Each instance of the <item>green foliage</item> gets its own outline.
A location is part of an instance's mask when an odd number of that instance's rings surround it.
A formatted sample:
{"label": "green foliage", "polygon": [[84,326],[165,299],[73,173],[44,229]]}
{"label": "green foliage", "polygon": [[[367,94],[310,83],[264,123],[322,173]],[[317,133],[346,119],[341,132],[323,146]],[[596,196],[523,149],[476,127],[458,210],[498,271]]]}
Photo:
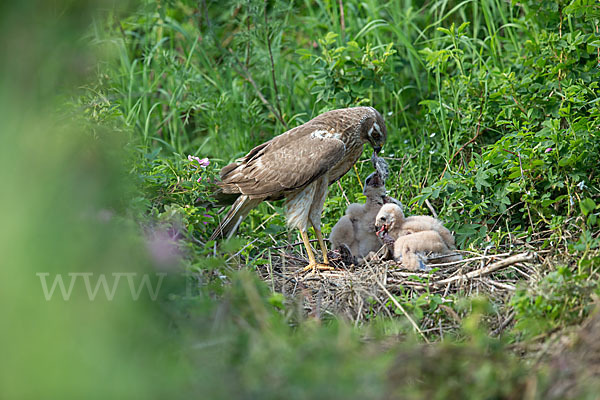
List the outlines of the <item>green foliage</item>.
{"label": "green foliage", "polygon": [[[27,4],[39,12],[34,21],[57,17],[57,24],[39,24],[27,32],[15,23],[32,14],[16,5],[3,7],[1,31],[12,53],[0,66],[0,109],[7,132],[14,132],[0,149],[3,181],[9,190],[1,205],[7,212],[3,257],[12,268],[0,293],[13,308],[7,314],[7,326],[26,327],[26,332],[6,331],[7,367],[28,379],[0,379],[3,397],[73,397],[93,393],[100,397],[166,397],[182,393],[211,398],[513,398],[547,384],[531,385],[538,374],[512,355],[502,339],[491,339],[486,317],[514,308],[516,325],[510,338],[517,341],[575,324],[585,319],[598,292],[600,179],[597,174],[600,139],[598,4],[590,0],[462,1],[221,1],[170,0],[166,2],[143,1],[129,10],[93,11],[101,5]],[[273,242],[287,237],[281,203],[265,204],[252,211],[241,227],[239,238],[217,246],[207,238],[218,220],[217,209],[207,210],[218,169],[258,144],[331,108],[371,104],[383,113],[390,136],[385,151],[391,167],[390,194],[409,206],[408,213],[428,213],[430,204],[456,233],[461,248],[513,244],[513,239],[533,243],[533,236],[543,234],[545,247],[569,253],[563,267],[550,266],[539,281],[517,290],[509,305],[429,294],[413,298],[399,290],[396,299],[417,323],[435,326],[451,322],[456,328],[440,343],[422,346],[399,309],[394,319],[375,314],[365,326],[355,328],[336,318],[320,321],[304,316],[299,301],[274,293],[241,267],[253,268],[268,262]],[[45,304],[29,294],[39,292],[30,276],[42,266],[60,274],[79,270],[116,271],[125,266],[141,273],[174,266],[153,258],[147,233],[167,232],[167,244],[176,248],[187,276],[187,288],[174,281],[160,307],[148,302]],[[372,171],[367,160],[330,188],[323,218],[326,233],[343,213],[348,201],[363,201],[359,183]],[[96,16],[82,41],[81,17]],[[83,67],[94,55],[102,59],[93,68]],[[187,155],[210,159],[206,168]],[[81,77],[93,70],[97,74],[81,86]],[[71,101],[72,90],[64,86],[81,87]]]}
{"label": "green foliage", "polygon": [[413,399],[426,398],[436,399],[457,398],[511,398],[522,389],[526,379],[525,368],[514,355],[506,351],[506,345],[501,341],[490,337],[483,325],[484,318],[494,310],[486,299],[476,298],[471,301],[466,301],[464,305],[472,310],[462,324],[461,335],[465,339],[464,343],[445,341],[437,346],[426,348],[422,347],[402,349],[391,370],[391,382],[393,394],[401,398]]}
{"label": "green foliage", "polygon": [[[390,134],[387,149],[393,171],[403,169],[403,175],[391,177],[392,194],[413,207],[413,212],[422,212],[425,200],[430,200],[457,235],[460,247],[503,238],[509,231],[517,235],[552,229],[577,213],[574,205],[581,196],[594,200],[598,194],[598,178],[592,174],[600,146],[596,132],[599,125],[597,36],[591,27],[597,7],[577,2],[527,2],[514,6],[495,1],[454,3],[441,0],[419,10],[411,1],[401,8],[392,3],[347,3],[342,27],[338,4],[323,2],[318,10],[306,3],[296,4],[251,2],[223,4],[224,13],[181,0],[164,5],[149,3],[139,12],[119,21],[120,30],[98,29],[99,42],[112,41],[122,61],[100,74],[100,83],[88,92],[87,108],[93,117],[102,112],[122,118],[139,142],[147,160],[173,158],[175,163],[182,153],[206,156],[220,166],[285,129],[278,115],[291,127],[325,110],[368,103],[384,112]],[[345,195],[351,201],[361,197],[356,178],[348,176],[341,180],[345,194],[333,186],[324,217],[326,231],[344,211]],[[134,167],[144,180],[153,173],[142,158]],[[250,216],[253,227],[268,208],[264,207]],[[299,19],[303,22],[293,32],[288,26]],[[149,197],[162,196],[158,187]],[[168,203],[176,199],[159,197],[163,202]],[[408,164],[403,155],[413,155]],[[369,170],[359,169],[363,178]]]}
{"label": "green foliage", "polygon": [[[197,386],[200,393],[211,398],[281,398],[302,399],[311,398],[324,399],[341,397],[354,399],[383,397],[385,387],[385,372],[389,365],[390,357],[378,351],[375,344],[366,346],[361,343],[358,331],[342,321],[333,321],[325,326],[314,320],[305,321],[295,326],[289,323],[303,317],[288,313],[282,315],[280,306],[274,306],[268,287],[251,273],[243,272],[234,277],[222,295],[222,304],[212,313],[203,313],[193,318],[200,330],[192,337],[195,346],[201,350],[190,355],[197,365],[209,367],[201,369],[204,376],[198,379],[205,384]],[[365,371],[364,362],[370,367]]]}
{"label": "green foliage", "polygon": [[[546,24],[545,19],[534,21],[527,18],[508,28],[527,29],[527,38],[522,48],[506,49],[504,57],[513,57],[514,62],[504,67],[493,58],[483,59],[480,51],[472,51],[478,44],[476,38],[466,38],[467,24],[440,29],[448,46],[435,51],[426,47],[424,51],[430,69],[438,76],[444,75],[445,79],[438,82],[438,99],[422,101],[428,109],[427,119],[442,132],[448,145],[440,149],[445,158],[453,160],[443,177],[412,199],[420,205],[427,199],[440,199],[461,243],[484,238],[494,228],[508,225],[511,231],[528,228],[530,233],[547,227],[551,219],[557,216],[569,217],[574,214],[573,204],[576,196],[584,195],[590,186],[598,187],[596,177],[588,173],[596,167],[600,141],[596,131],[600,122],[598,110],[598,59],[588,46],[597,40],[595,33],[586,29],[583,22],[569,19],[569,31],[537,31],[536,24]],[[480,152],[456,154],[454,148],[471,137],[483,144]],[[463,222],[465,212],[476,226],[465,226]]]}
{"label": "green foliage", "polygon": [[334,46],[337,35],[330,31],[324,39],[320,39],[319,44],[322,49],[322,55],[313,57],[311,52],[303,49],[296,51],[302,56],[314,59],[310,68],[316,72],[307,76],[314,82],[310,93],[316,96],[315,105],[320,106],[319,113],[326,110],[373,103],[373,89],[393,90],[391,63],[387,63],[388,58],[396,52],[393,48],[392,42],[376,51],[368,42],[363,50],[356,41],[350,41],[344,46]]}
{"label": "green foliage", "polygon": [[[0,116],[3,142],[0,148],[0,179],[5,186],[0,201],[3,225],[0,243],[4,278],[0,281],[0,305],[4,328],[0,332],[4,362],[0,367],[0,398],[136,398],[176,398],[188,375],[188,363],[180,358],[180,336],[168,327],[171,319],[145,294],[132,301],[124,277],[111,300],[100,289],[93,300],[87,296],[80,273],[90,278],[93,286],[103,276],[114,283],[115,274],[126,273],[136,280],[145,275],[155,284],[157,264],[149,256],[137,226],[127,216],[131,193],[131,179],[123,161],[129,155],[122,148],[125,141],[117,107],[102,100],[90,115],[91,119],[69,117],[72,104],[65,107],[65,98],[87,79],[95,54],[81,37],[86,34],[98,8],[104,6],[101,1],[75,2],[59,0],[51,4],[43,1],[25,1],[0,5],[0,31],[6,55],[0,62]],[[67,287],[74,281],[72,296],[66,300],[57,288],[51,297],[44,294],[42,278],[50,285],[61,276]],[[168,290],[165,282],[163,300]]]}
{"label": "green foliage", "polygon": [[514,332],[529,338],[562,327],[580,322],[587,316],[593,308],[593,296],[600,294],[598,278],[594,272],[594,268],[588,268],[598,265],[598,257],[591,262],[587,262],[586,270],[591,272],[574,272],[566,266],[559,267],[554,271],[549,272],[542,280],[531,287],[518,289],[510,302],[516,311]]}

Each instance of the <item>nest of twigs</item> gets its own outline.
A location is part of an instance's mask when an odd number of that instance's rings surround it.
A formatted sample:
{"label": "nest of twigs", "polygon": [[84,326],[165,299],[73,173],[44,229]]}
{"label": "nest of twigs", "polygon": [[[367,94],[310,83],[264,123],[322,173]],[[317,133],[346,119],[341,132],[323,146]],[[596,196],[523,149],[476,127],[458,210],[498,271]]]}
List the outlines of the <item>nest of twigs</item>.
{"label": "nest of twigs", "polygon": [[[419,327],[398,299],[411,299],[424,295],[440,294],[443,302],[452,295],[472,296],[481,294],[505,304],[515,290],[517,281],[530,279],[535,273],[533,265],[536,261],[536,253],[529,251],[514,253],[508,252],[493,254],[460,251],[463,260],[439,264],[430,261],[431,272],[411,271],[393,261],[371,261],[359,266],[345,264],[334,256],[331,263],[337,268],[331,271],[307,272],[302,271],[307,264],[306,258],[301,254],[291,252],[293,245],[289,247],[278,248],[278,253],[271,254],[271,262],[259,270],[259,276],[275,291],[281,293],[288,298],[300,299],[306,314],[321,318],[327,314],[344,317],[357,325],[381,313],[391,317],[404,314],[418,332],[423,332],[440,328],[437,321],[434,326],[429,326],[426,320]],[[501,330],[512,321],[512,316],[499,316],[496,328]],[[442,303],[440,307],[459,323],[460,319],[456,312]]]}

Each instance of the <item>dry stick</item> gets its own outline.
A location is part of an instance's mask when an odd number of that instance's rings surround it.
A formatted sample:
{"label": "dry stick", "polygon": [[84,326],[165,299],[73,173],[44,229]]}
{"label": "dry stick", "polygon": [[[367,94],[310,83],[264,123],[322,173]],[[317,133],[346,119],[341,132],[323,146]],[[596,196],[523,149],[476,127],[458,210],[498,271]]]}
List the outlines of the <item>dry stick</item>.
{"label": "dry stick", "polygon": [[342,193],[343,198],[346,200],[348,206],[349,205],[350,205],[349,199],[347,197],[344,190],[343,189],[339,180],[337,182],[338,186]]}
{"label": "dry stick", "polygon": [[278,90],[275,75],[275,70],[274,63],[271,46],[271,41],[269,31],[268,13],[267,12],[268,4],[268,0],[265,0],[264,5],[265,22],[266,34],[267,46],[270,59],[272,80],[275,94],[275,99],[278,111],[280,116],[283,116],[281,109]]}
{"label": "dry stick", "polygon": [[514,310],[513,310],[498,328],[492,332],[492,336],[496,336],[502,332],[512,321],[516,314]]}
{"label": "dry stick", "polygon": [[473,271],[463,275],[459,275],[439,281],[432,282],[432,285],[440,285],[450,283],[458,280],[467,279],[483,276],[489,274],[506,266],[517,263],[532,260],[535,256],[529,252],[518,254],[492,264],[490,266]]}
{"label": "dry stick", "polygon": [[247,248],[258,240],[260,238],[257,238],[252,241],[248,243],[240,250],[236,253],[229,257],[226,261],[227,262],[231,261],[234,258],[238,256]]}
{"label": "dry stick", "polygon": [[[251,41],[247,39],[246,46],[246,57],[245,64],[246,68],[249,68],[250,64],[251,50],[250,45]],[[247,34],[250,35],[251,25],[250,20],[250,16],[247,16],[246,20],[247,30]]]}
{"label": "dry stick", "polygon": [[443,304],[440,304],[438,307],[443,310],[456,322],[460,324],[462,321],[458,313],[450,307]]}
{"label": "dry stick", "polygon": [[496,281],[488,278],[487,281],[489,283],[492,285],[505,290],[511,291],[515,292],[516,288],[514,285],[510,285],[505,283]]}
{"label": "dry stick", "polygon": [[418,333],[422,336],[426,343],[430,343],[426,337],[415,322],[406,311],[402,306],[385,287],[380,281],[377,277],[375,272],[369,263],[367,261],[366,266],[371,270],[374,279],[377,284],[381,287],[384,292],[397,308],[399,308],[401,311],[407,318],[413,326]]}
{"label": "dry stick", "polygon": [[[307,258],[299,258],[291,255],[285,254],[281,254],[281,256],[282,256],[289,259],[304,263],[308,261]],[[301,269],[300,269],[295,273],[299,274],[301,271]]]}
{"label": "dry stick", "polygon": [[286,129],[289,129],[287,124],[279,113],[264,96],[253,79],[248,70],[238,59],[232,50],[228,48],[228,50],[233,57],[235,62],[241,70],[241,71],[236,70],[241,76],[251,83],[261,101],[275,116],[282,124]]}
{"label": "dry stick", "polygon": [[271,251],[269,248],[268,255],[268,259],[269,263],[267,265],[267,269],[270,277],[271,285],[271,290],[274,294],[275,290],[275,286],[273,274],[273,270],[272,259]]}
{"label": "dry stick", "polygon": [[[284,248],[293,247],[303,244],[304,244],[303,241],[300,241],[293,243],[274,247],[272,247],[270,248],[275,250]],[[311,243],[318,242],[318,239],[313,239],[308,241]],[[328,241],[328,239],[324,238],[325,241]]]}
{"label": "dry stick", "polygon": [[282,284],[282,288],[289,282],[291,282],[295,284],[295,285],[299,285],[304,286],[302,283],[302,282],[297,281],[293,276],[287,276],[276,271],[272,271],[274,275],[278,276],[283,279],[285,280]]}
{"label": "dry stick", "polygon": [[359,297],[360,301],[359,309],[358,309],[354,325],[355,329],[357,327],[359,322],[361,313],[364,303],[364,302],[361,297]]}
{"label": "dry stick", "polygon": [[426,206],[428,207],[432,214],[434,218],[437,218],[438,216],[435,210],[427,198],[425,201]]}
{"label": "dry stick", "polygon": [[342,38],[344,37],[345,27],[345,20],[344,13],[343,4],[342,0],[338,0],[339,7],[340,13],[340,21]]}
{"label": "dry stick", "polygon": [[418,333],[422,336],[426,343],[430,343],[426,337],[415,322],[406,311],[402,306],[385,287],[376,277],[375,279],[377,284],[381,287],[384,292],[394,304],[395,306],[401,310],[401,311],[407,318],[413,326]]}
{"label": "dry stick", "polygon": [[273,213],[275,214],[272,214],[264,221],[252,231],[255,232],[259,230],[259,229],[263,229],[265,228],[265,224],[273,218],[280,214],[277,213]]}
{"label": "dry stick", "polygon": [[356,163],[355,163],[353,167],[357,177],[359,185],[360,185],[362,191],[364,192],[364,187],[362,182],[361,182],[359,173],[357,168]]}
{"label": "dry stick", "polygon": [[[510,256],[511,253],[506,252],[508,253],[502,253],[493,255],[483,256],[478,257],[466,258],[462,260],[455,261],[444,263],[439,263],[433,264],[437,267],[444,266],[449,266],[468,263],[472,261],[475,261],[483,259],[497,258],[506,256]],[[411,275],[415,275],[417,274],[413,274]]]}
{"label": "dry stick", "polygon": [[269,233],[268,235],[269,237],[273,242],[273,243],[277,244],[277,243],[276,239],[272,236],[273,235]]}
{"label": "dry stick", "polygon": [[527,116],[527,113],[525,109],[512,94],[511,97],[514,102],[522,113],[526,116]]}

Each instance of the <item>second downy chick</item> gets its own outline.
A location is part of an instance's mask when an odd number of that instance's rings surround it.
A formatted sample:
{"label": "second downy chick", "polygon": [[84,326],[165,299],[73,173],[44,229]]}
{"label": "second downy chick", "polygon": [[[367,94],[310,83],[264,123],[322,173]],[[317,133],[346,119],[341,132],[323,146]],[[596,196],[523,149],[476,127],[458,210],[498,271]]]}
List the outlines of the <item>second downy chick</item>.
{"label": "second downy chick", "polygon": [[387,204],[382,206],[377,215],[375,224],[378,229],[378,236],[391,248],[395,260],[400,261],[408,268],[413,270],[420,269],[427,269],[424,263],[427,259],[427,254],[432,253],[437,256],[442,256],[439,261],[444,262],[455,261],[463,258],[459,255],[452,252],[455,248],[455,239],[449,230],[438,220],[429,216],[413,216],[405,218],[401,208],[393,204]]}

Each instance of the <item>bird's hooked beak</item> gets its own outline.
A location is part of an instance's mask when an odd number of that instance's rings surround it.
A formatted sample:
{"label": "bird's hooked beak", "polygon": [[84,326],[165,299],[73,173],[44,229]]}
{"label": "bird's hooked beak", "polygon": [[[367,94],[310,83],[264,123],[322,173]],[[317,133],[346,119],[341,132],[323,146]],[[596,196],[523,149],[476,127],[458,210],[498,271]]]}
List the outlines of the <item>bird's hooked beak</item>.
{"label": "bird's hooked beak", "polygon": [[378,145],[372,145],[373,149],[377,156],[379,153],[382,149],[382,147]]}
{"label": "bird's hooked beak", "polygon": [[381,238],[387,233],[388,229],[387,224],[382,224],[381,228],[376,232],[376,235]]}

